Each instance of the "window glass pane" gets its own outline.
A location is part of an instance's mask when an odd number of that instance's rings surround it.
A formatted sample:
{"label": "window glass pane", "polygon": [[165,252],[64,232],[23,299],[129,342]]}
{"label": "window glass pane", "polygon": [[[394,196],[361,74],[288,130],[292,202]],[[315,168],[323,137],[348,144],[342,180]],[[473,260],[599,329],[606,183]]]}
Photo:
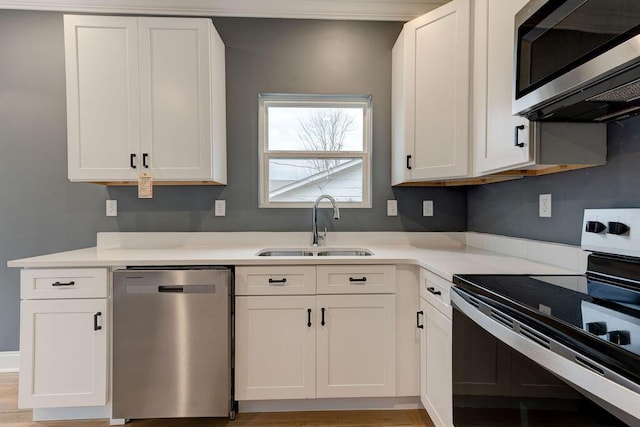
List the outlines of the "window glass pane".
{"label": "window glass pane", "polygon": [[268,136],[266,149],[272,151],[363,151],[364,143],[363,121],[364,111],[363,107],[346,107],[330,108],[308,107],[285,107],[269,106],[267,112],[267,122]]}
{"label": "window glass pane", "polygon": [[362,202],[363,196],[363,179],[362,158],[334,158],[322,159],[306,158],[302,159],[273,158],[269,160],[269,191],[268,202],[313,202],[319,195],[330,194],[339,202]]}

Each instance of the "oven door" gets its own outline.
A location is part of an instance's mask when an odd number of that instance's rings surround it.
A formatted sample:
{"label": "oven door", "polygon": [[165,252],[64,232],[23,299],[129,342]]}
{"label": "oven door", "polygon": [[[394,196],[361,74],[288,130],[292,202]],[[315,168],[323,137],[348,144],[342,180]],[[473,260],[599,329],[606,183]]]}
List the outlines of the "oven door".
{"label": "oven door", "polygon": [[455,427],[483,425],[500,426],[522,426],[535,427],[579,425],[584,426],[640,426],[640,411],[637,404],[640,395],[606,378],[600,370],[605,369],[587,358],[580,358],[583,366],[555,352],[561,345],[459,288],[454,286],[451,293],[453,312],[452,363],[453,385],[453,418]]}

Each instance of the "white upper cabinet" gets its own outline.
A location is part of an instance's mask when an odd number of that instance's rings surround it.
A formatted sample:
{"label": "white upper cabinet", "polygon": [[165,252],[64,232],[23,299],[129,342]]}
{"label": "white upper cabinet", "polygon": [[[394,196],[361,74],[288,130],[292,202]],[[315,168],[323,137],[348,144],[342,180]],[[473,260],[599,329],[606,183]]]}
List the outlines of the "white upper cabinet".
{"label": "white upper cabinet", "polygon": [[412,21],[406,23],[393,49],[392,78],[392,184],[447,178],[465,177],[469,174],[470,26],[471,12],[469,0],[454,0]]}
{"label": "white upper cabinet", "polygon": [[514,16],[527,2],[527,0],[476,0],[474,14],[474,118],[474,151],[475,173],[482,174],[531,165],[534,160],[534,145],[528,120],[511,114],[514,46]]}
{"label": "white upper cabinet", "polygon": [[68,149],[69,179],[73,181],[133,181],[143,172],[160,181],[203,181],[226,184],[226,138],[224,45],[209,19],[191,18],[149,18],[64,15],[67,81]]}

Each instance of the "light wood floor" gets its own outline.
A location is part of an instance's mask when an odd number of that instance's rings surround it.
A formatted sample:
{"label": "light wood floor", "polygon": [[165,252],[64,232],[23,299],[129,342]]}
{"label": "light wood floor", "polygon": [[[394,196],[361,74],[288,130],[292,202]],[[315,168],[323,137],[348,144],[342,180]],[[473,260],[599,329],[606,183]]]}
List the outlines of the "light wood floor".
{"label": "light wood floor", "polygon": [[[336,411],[314,412],[278,413],[240,413],[235,421],[231,421],[223,419],[202,419],[136,420],[126,425],[133,427],[184,426],[194,427],[196,426],[229,427],[258,426],[264,427],[271,426],[342,426],[346,427],[365,426],[418,426],[433,427],[433,424],[424,410],[382,410],[378,411]],[[72,427],[76,426],[95,427],[108,427],[108,421],[31,422],[32,414],[30,410],[21,410],[17,408],[18,381],[17,374],[0,374],[0,427],[58,427]]]}

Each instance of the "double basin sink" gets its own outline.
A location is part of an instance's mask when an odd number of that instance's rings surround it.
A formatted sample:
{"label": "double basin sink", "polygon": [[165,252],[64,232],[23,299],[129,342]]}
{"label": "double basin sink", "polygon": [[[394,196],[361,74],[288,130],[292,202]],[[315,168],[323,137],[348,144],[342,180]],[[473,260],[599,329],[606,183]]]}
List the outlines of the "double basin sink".
{"label": "double basin sink", "polygon": [[261,250],[256,254],[259,256],[281,256],[294,257],[317,256],[371,256],[372,252],[366,249],[359,248],[353,249],[337,248],[333,249],[329,248],[309,248],[299,249],[265,249]]}

